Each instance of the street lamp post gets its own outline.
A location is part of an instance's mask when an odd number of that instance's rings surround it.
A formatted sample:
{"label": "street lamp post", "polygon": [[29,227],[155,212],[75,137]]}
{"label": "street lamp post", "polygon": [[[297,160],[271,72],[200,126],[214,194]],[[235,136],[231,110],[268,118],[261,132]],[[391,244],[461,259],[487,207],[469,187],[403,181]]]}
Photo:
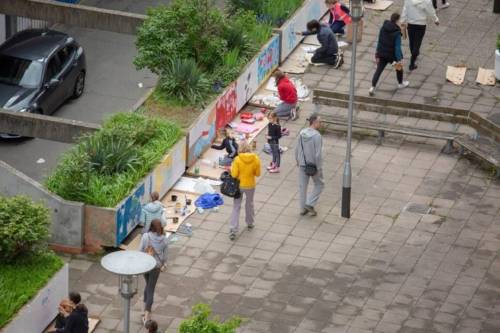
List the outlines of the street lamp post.
{"label": "street lamp post", "polygon": [[352,125],[353,111],[355,78],[356,56],[357,41],[358,25],[363,15],[363,0],[350,0],[350,13],[353,21],[352,38],[352,53],[351,58],[350,81],[349,95],[348,114],[348,124],[346,154],[344,165],[343,180],[342,196],[341,217],[350,218],[351,185],[351,152],[352,130]]}
{"label": "street lamp post", "polygon": [[138,251],[117,251],[104,256],[101,260],[101,264],[106,270],[119,276],[119,291],[124,300],[124,320],[123,318],[124,333],[129,333],[130,319],[130,301],[137,292],[138,286],[138,275],[146,273],[152,270],[156,265],[156,260],[151,256],[145,253]]}

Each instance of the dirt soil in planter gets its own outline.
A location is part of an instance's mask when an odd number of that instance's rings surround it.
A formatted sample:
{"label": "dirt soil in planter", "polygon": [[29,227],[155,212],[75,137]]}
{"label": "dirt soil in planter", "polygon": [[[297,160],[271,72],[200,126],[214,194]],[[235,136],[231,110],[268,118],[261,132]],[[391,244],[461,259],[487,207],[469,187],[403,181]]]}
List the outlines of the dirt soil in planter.
{"label": "dirt soil in planter", "polygon": [[144,109],[145,115],[165,118],[178,124],[183,130],[187,130],[191,125],[203,111],[201,108],[196,108],[192,106],[183,105],[183,104],[177,101],[166,100],[163,98],[155,91],[144,103]]}

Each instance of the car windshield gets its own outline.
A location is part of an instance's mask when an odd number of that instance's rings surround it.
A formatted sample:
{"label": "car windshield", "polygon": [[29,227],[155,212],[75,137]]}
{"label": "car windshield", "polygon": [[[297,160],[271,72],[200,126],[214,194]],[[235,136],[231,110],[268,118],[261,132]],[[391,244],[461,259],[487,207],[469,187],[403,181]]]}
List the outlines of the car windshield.
{"label": "car windshield", "polygon": [[0,54],[0,82],[13,85],[17,85],[28,88],[34,88],[40,85],[43,69],[42,63],[38,61],[33,61]]}

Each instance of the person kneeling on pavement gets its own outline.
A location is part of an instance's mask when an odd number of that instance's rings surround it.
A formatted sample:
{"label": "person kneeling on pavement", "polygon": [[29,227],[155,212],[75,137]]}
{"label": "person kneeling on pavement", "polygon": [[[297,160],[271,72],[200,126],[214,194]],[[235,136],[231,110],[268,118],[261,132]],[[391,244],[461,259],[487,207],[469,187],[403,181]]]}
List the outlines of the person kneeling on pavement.
{"label": "person kneeling on pavement", "polygon": [[297,90],[295,86],[284,73],[277,69],[273,75],[277,88],[279,97],[281,102],[274,111],[279,118],[286,119],[296,120],[298,117],[298,108],[297,104],[298,100]]}
{"label": "person kneeling on pavement", "polygon": [[329,26],[325,24],[321,24],[318,20],[312,20],[307,23],[307,31],[301,32],[296,32],[297,35],[307,36],[317,34],[317,38],[321,46],[315,50],[311,60],[312,63],[323,63],[327,64],[332,65],[336,68],[338,68],[342,65],[343,61],[343,55],[339,51],[337,41],[335,36],[333,32]]}

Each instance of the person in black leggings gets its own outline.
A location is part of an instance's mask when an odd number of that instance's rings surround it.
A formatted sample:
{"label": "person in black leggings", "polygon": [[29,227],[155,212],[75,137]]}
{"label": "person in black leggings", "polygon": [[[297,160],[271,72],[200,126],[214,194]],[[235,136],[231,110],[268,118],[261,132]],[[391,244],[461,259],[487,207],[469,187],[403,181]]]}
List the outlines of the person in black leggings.
{"label": "person in black leggings", "polygon": [[392,13],[390,20],[385,20],[379,32],[378,42],[376,51],[377,67],[372,80],[372,86],[369,91],[369,95],[374,96],[375,89],[381,74],[387,65],[387,64],[391,64],[395,67],[398,84],[398,89],[404,88],[409,85],[409,81],[403,81],[403,68],[401,62],[403,58],[401,47],[401,30],[398,24],[400,17],[400,13]]}

